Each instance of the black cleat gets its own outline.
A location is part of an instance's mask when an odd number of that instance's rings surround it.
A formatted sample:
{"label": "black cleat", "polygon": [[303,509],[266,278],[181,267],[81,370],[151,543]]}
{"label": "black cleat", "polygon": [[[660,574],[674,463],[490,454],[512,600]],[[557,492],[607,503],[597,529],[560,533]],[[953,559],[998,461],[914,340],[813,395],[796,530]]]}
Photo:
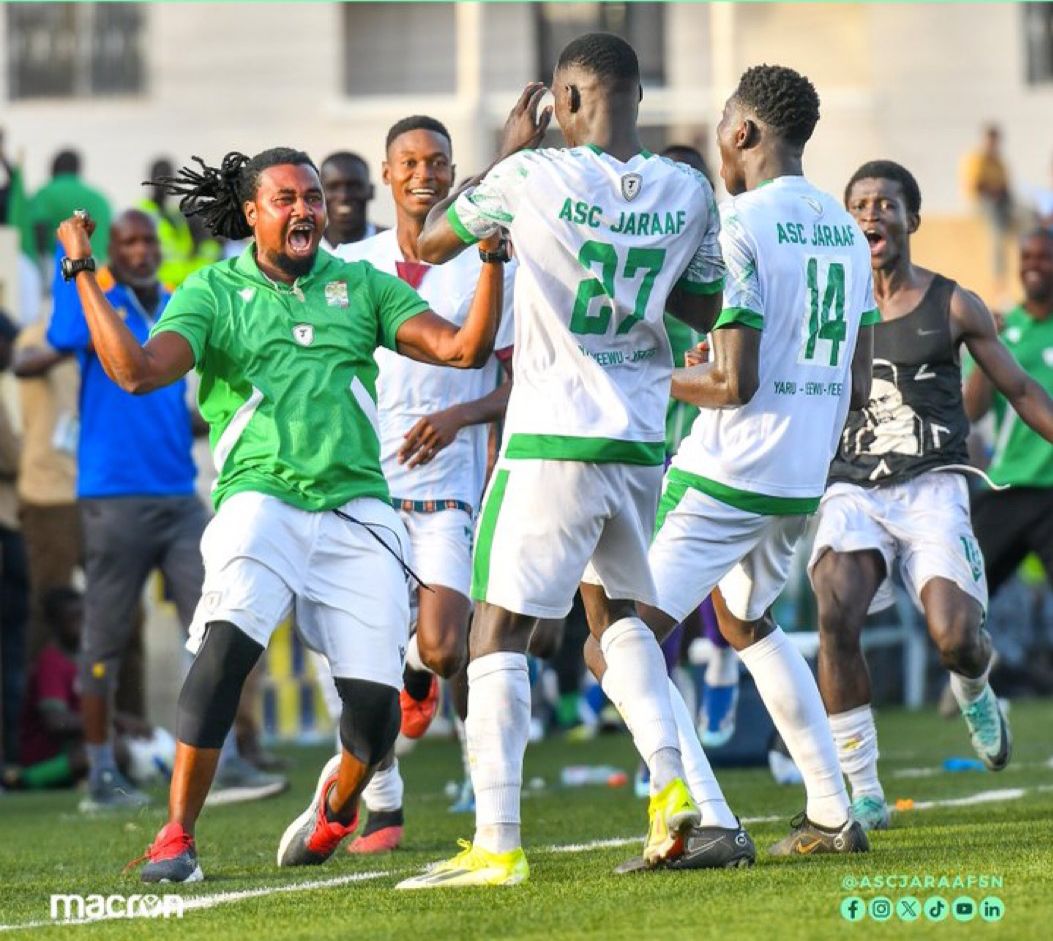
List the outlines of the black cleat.
{"label": "black cleat", "polygon": [[859,822],[850,817],[841,828],[834,830],[820,827],[808,819],[804,811],[791,819],[791,833],[768,849],[769,854],[775,856],[786,856],[811,855],[821,853],[833,853],[840,854],[869,852],[869,844],[865,831]]}
{"label": "black cleat", "polygon": [[665,861],[650,867],[641,856],[626,861],[615,868],[615,874],[625,874],[648,870],[677,870],[723,868],[743,868],[752,866],[756,858],[756,849],[752,839],[742,826],[735,828],[725,828],[713,826],[692,827],[685,836],[683,854],[671,861]]}

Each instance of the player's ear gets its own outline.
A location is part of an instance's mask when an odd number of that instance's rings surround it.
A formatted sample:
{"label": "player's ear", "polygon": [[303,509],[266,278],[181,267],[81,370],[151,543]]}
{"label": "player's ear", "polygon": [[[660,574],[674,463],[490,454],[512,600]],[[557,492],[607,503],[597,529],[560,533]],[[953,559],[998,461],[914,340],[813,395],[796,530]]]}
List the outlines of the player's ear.
{"label": "player's ear", "polygon": [[913,235],[920,227],[921,221],[920,214],[913,212],[907,212],[907,231],[909,235]]}
{"label": "player's ear", "polygon": [[257,219],[257,207],[255,201],[245,200],[242,207],[245,217],[248,224],[251,228],[255,227]]}
{"label": "player's ear", "polygon": [[737,130],[735,136],[735,146],[739,149],[748,149],[756,146],[760,139],[760,130],[756,123],[751,118],[745,118]]}
{"label": "player's ear", "polygon": [[576,113],[580,110],[581,104],[581,98],[580,91],[576,85],[571,84],[567,86],[569,102],[569,110],[571,114]]}
{"label": "player's ear", "polygon": [[[385,159],[382,163],[382,182],[389,187],[391,184],[389,162]],[[373,184],[370,184],[367,201],[372,199],[374,189]]]}
{"label": "player's ear", "polygon": [[455,164],[450,164],[450,184],[452,189],[455,183],[457,177],[456,173],[457,169]]}

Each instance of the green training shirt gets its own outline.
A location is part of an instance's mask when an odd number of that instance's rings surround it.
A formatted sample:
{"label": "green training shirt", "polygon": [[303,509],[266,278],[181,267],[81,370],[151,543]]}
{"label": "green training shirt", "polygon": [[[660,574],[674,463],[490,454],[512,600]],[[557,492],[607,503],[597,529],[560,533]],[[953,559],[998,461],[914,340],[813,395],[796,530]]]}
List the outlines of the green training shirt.
{"label": "green training shirt", "polygon": [[[1001,394],[995,389],[992,404],[996,420],[996,429],[994,451],[988,474],[998,484],[1022,487],[1053,488],[1053,446],[1023,422]],[[1032,319],[1021,305],[1007,314],[1001,338],[1025,372],[1053,395],[1053,317],[1044,321]]]}
{"label": "green training shirt", "polygon": [[258,268],[252,244],[237,258],[211,265],[190,275],[175,293],[151,334],[172,331],[188,340],[200,375],[199,408],[211,428],[210,441],[218,476],[212,498],[217,509],[229,495],[246,490],[269,494],[300,508],[314,511],[336,508],[354,498],[368,496],[386,500],[390,495],[380,467],[374,350],[381,345],[395,350],[397,329],[429,307],[410,286],[364,262],[346,262],[320,250],[310,273],[291,286],[270,281]]}

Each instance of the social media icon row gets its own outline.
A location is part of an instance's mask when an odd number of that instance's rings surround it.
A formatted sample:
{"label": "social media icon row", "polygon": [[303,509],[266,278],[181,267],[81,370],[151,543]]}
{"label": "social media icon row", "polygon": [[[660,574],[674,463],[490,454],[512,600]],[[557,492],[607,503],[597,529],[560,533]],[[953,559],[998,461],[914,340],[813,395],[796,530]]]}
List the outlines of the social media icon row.
{"label": "social media icon row", "polygon": [[962,922],[971,921],[978,917],[984,921],[993,922],[1000,921],[1005,915],[1005,904],[1000,898],[992,896],[984,897],[978,901],[968,896],[946,899],[940,896],[933,896],[922,900],[912,896],[906,896],[894,900],[884,896],[878,896],[867,900],[857,896],[848,896],[841,901],[840,912],[845,921],[857,922],[869,917],[873,921],[883,922],[895,917],[902,921],[911,922],[924,918],[933,922],[943,921],[949,917]]}

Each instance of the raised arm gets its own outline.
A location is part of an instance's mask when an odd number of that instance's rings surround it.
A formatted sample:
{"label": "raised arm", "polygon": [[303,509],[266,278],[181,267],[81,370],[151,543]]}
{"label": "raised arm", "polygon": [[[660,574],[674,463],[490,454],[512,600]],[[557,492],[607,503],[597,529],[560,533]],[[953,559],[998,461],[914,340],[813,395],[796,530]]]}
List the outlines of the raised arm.
{"label": "raised arm", "polygon": [[[185,339],[174,332],[161,332],[142,347],[107,300],[92,271],[75,275],[77,294],[86,318],[94,349],[107,375],[121,388],[133,394],[143,394],[175,382],[194,366],[193,350]],[[83,259],[91,256],[90,234],[92,226],[89,219],[71,217],[60,224],[56,233],[69,259]]]}
{"label": "raised arm", "polygon": [[736,407],[748,403],[756,392],[759,384],[759,355],[761,331],[740,322],[733,322],[713,330],[709,338],[710,362],[673,370],[671,394],[674,399],[699,407],[712,408]]}
{"label": "raised arm", "polygon": [[[499,262],[483,262],[474,297],[464,324],[459,328],[432,311],[428,310],[405,321],[396,332],[397,350],[401,355],[426,363],[464,368],[479,368],[484,365],[491,354],[503,307],[503,264]],[[501,239],[496,235],[483,241],[480,247],[487,251],[498,251]]]}
{"label": "raised arm", "polygon": [[[552,117],[552,107],[537,111],[547,89],[542,82],[532,82],[527,84],[506,120],[499,155],[487,170],[469,179],[457,190],[438,203],[430,210],[418,242],[418,249],[422,260],[432,264],[440,264],[453,258],[484,235],[489,235],[505,222],[510,222],[514,211],[507,205],[510,194],[495,189],[487,179],[491,170],[508,157],[525,148],[533,148],[539,146]],[[477,219],[474,211],[470,220],[462,220],[454,207],[459,197],[484,183],[489,200],[498,204],[496,213],[488,220]]]}
{"label": "raised arm", "polygon": [[[1048,441],[1053,442],[1053,400],[1045,390],[1021,368],[1010,352],[999,339],[993,317],[982,301],[974,294],[958,287],[952,297],[950,308],[952,321],[978,367],[976,371],[985,374],[991,385],[1001,393],[1020,417],[1035,431]],[[967,386],[967,411],[982,414],[990,404],[990,388],[985,389],[977,379],[972,394],[971,410]]]}

